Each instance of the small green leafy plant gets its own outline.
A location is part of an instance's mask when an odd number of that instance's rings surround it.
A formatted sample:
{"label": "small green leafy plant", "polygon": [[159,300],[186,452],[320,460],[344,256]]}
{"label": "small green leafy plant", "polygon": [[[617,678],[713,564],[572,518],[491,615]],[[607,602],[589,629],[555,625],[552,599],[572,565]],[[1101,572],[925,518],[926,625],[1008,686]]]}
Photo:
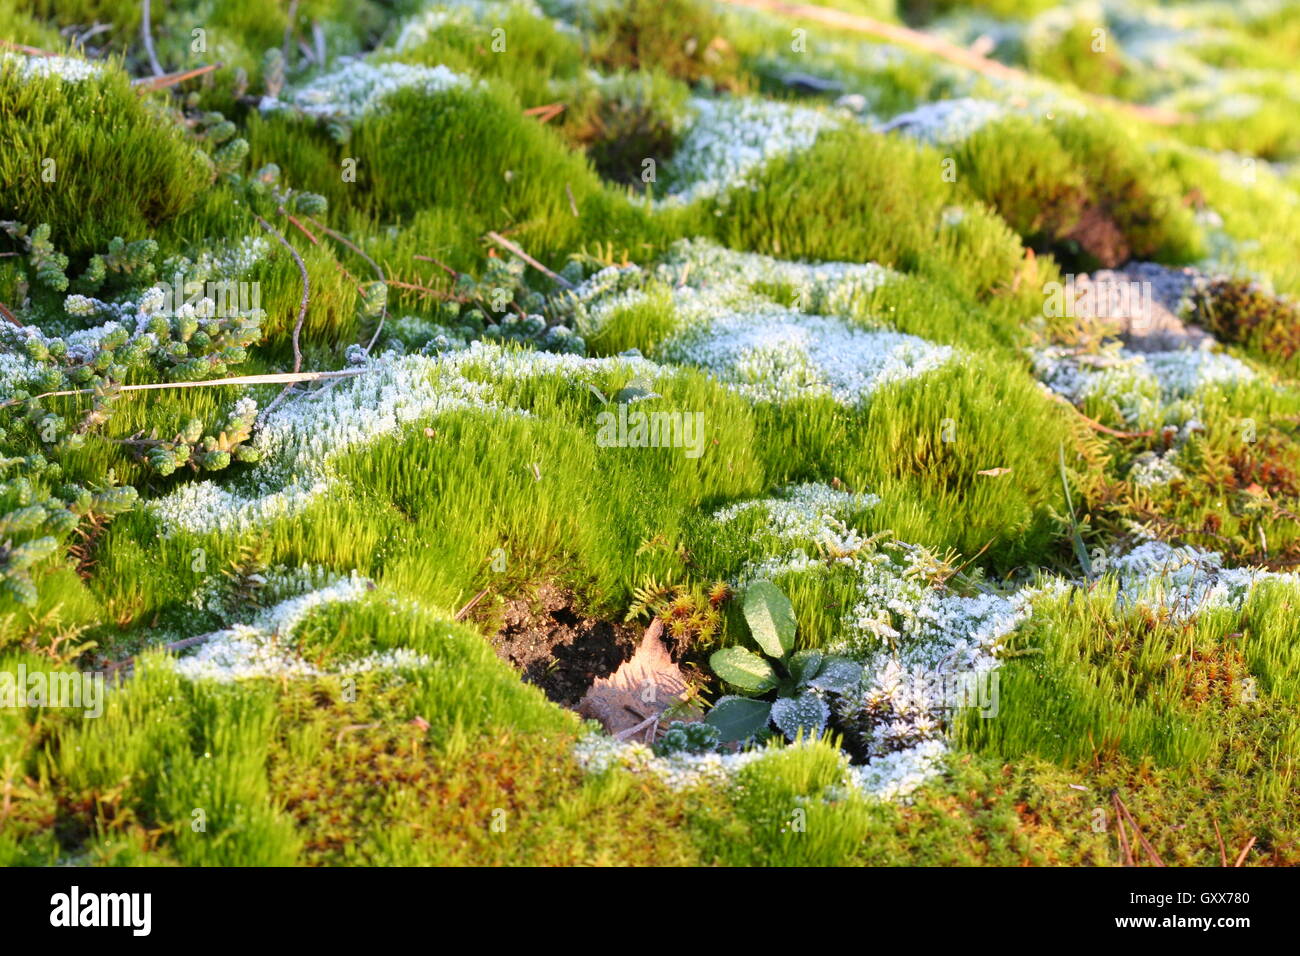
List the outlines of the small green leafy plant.
{"label": "small green leafy plant", "polygon": [[706,722],[696,721],[674,721],[664,735],[655,745],[654,749],[656,754],[661,757],[679,753],[694,754],[703,754],[715,751],[721,742],[721,735],[716,727]]}
{"label": "small green leafy plant", "polygon": [[790,600],[770,581],[756,581],[745,590],[743,612],[753,638],[764,655],[739,646],[726,647],[712,654],[709,663],[714,673],[727,684],[739,689],[742,694],[721,696],[705,720],[718,730],[724,742],[742,741],[765,732],[771,723],[787,738],[819,735],[825,728],[831,712],[824,695],[846,693],[858,684],[863,673],[860,664],[810,648],[794,653],[796,621]]}

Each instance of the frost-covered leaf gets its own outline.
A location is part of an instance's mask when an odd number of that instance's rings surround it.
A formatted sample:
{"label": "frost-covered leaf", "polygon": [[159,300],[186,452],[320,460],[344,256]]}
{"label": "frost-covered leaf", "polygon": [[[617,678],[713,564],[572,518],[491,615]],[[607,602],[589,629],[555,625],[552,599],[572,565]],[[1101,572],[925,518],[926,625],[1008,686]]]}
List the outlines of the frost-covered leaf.
{"label": "frost-covered leaf", "polygon": [[771,657],[780,659],[794,647],[796,624],[793,608],[788,598],[772,582],[759,580],[753,583],[746,589],[743,607],[744,615],[756,642]]}
{"label": "frost-covered leaf", "polygon": [[652,383],[645,379],[638,378],[631,381],[614,395],[612,402],[616,404],[629,403],[634,401],[662,397],[654,391]]}
{"label": "frost-covered leaf", "polygon": [[805,691],[797,696],[788,698],[779,698],[771,707],[771,720],[787,738],[793,740],[802,732],[805,737],[818,735],[824,730],[830,714],[829,706],[822,698],[810,691]]}
{"label": "frost-covered leaf", "polygon": [[809,686],[836,693],[849,693],[860,682],[863,671],[861,665],[849,659],[840,657],[829,657],[824,660],[820,669],[814,677],[807,682]]}
{"label": "frost-covered leaf", "polygon": [[790,676],[797,683],[806,683],[818,674],[822,668],[824,660],[822,652],[816,649],[806,649],[793,654],[789,664]]}
{"label": "frost-covered leaf", "polygon": [[762,731],[767,727],[773,706],[765,701],[736,696],[725,696],[719,699],[706,718],[706,722],[717,728],[724,742],[742,741]]}
{"label": "frost-covered leaf", "polygon": [[710,658],[710,667],[716,675],[726,682],[751,692],[760,693],[776,686],[777,676],[770,664],[761,657],[742,647],[731,647],[715,651]]}

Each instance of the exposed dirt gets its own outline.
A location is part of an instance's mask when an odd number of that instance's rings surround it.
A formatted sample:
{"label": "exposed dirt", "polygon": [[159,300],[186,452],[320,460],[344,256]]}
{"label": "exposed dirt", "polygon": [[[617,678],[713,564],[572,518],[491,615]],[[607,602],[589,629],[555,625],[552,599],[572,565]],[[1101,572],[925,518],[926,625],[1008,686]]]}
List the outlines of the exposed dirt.
{"label": "exposed dirt", "polygon": [[538,687],[554,702],[571,708],[581,700],[595,679],[609,676],[632,657],[642,632],[642,628],[584,617],[575,610],[575,595],[546,583],[534,595],[519,597],[507,602],[503,610],[500,629],[491,640],[498,655],[520,670],[523,680]]}
{"label": "exposed dirt", "polygon": [[1102,207],[1090,206],[1084,209],[1077,226],[1065,237],[1076,242],[1085,255],[1094,259],[1101,267],[1114,268],[1129,260],[1130,250],[1123,232],[1114,219]]}

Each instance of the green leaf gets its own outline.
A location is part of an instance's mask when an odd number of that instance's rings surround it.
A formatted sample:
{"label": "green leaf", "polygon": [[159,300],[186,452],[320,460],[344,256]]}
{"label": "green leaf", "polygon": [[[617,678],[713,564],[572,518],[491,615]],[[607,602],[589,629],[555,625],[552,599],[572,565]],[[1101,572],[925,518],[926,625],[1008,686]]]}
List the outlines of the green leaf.
{"label": "green leaf", "polygon": [[1073,544],[1076,556],[1079,560],[1086,579],[1092,579],[1093,575],[1091,564],[1087,550],[1079,530],[1079,524],[1074,511],[1066,469],[1063,443],[1058,446],[1058,455],[1060,476],[1062,481],[1066,503],[1070,518]]}
{"label": "green leaf", "polygon": [[766,581],[756,581],[747,588],[744,599],[743,612],[754,639],[769,656],[779,659],[794,648],[796,622],[793,608],[788,598],[773,583]]}
{"label": "green leaf", "polygon": [[663,397],[654,391],[653,384],[645,379],[638,378],[632,380],[629,384],[614,395],[612,402],[616,404],[628,403],[637,400],[642,400]]}
{"label": "green leaf", "polygon": [[820,670],[806,683],[810,686],[830,692],[844,694],[853,690],[861,680],[863,669],[858,663],[843,657],[827,657],[823,662]]}
{"label": "green leaf", "polygon": [[806,691],[793,698],[779,698],[771,707],[771,720],[787,738],[793,740],[802,733],[804,737],[818,736],[824,730],[830,715],[829,705],[821,698],[811,691]]}
{"label": "green leaf", "polygon": [[728,683],[747,691],[760,693],[776,686],[778,677],[770,664],[760,656],[742,647],[729,647],[714,652],[709,659],[710,667],[717,676]]}
{"label": "green leaf", "polygon": [[772,705],[765,701],[735,696],[725,696],[719,699],[706,718],[706,722],[716,728],[724,742],[742,741],[764,730],[768,726]]}
{"label": "green leaf", "polygon": [[822,652],[816,649],[805,649],[794,654],[790,659],[789,668],[791,678],[797,683],[804,683],[808,682],[819,673],[823,666],[824,658]]}

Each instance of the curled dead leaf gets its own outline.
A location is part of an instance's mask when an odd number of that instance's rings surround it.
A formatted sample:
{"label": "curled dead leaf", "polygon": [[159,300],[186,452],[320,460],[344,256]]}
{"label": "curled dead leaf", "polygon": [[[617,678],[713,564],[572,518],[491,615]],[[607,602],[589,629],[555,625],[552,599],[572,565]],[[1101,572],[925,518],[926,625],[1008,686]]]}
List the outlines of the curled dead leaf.
{"label": "curled dead leaf", "polygon": [[[688,694],[688,681],[672,659],[661,638],[663,622],[656,618],[647,629],[634,655],[609,677],[597,678],[577,706],[579,714],[599,722],[611,735],[624,739],[641,739],[652,743],[660,729],[659,720],[667,710],[683,703]],[[684,715],[675,715],[675,719],[692,719],[689,711]]]}

